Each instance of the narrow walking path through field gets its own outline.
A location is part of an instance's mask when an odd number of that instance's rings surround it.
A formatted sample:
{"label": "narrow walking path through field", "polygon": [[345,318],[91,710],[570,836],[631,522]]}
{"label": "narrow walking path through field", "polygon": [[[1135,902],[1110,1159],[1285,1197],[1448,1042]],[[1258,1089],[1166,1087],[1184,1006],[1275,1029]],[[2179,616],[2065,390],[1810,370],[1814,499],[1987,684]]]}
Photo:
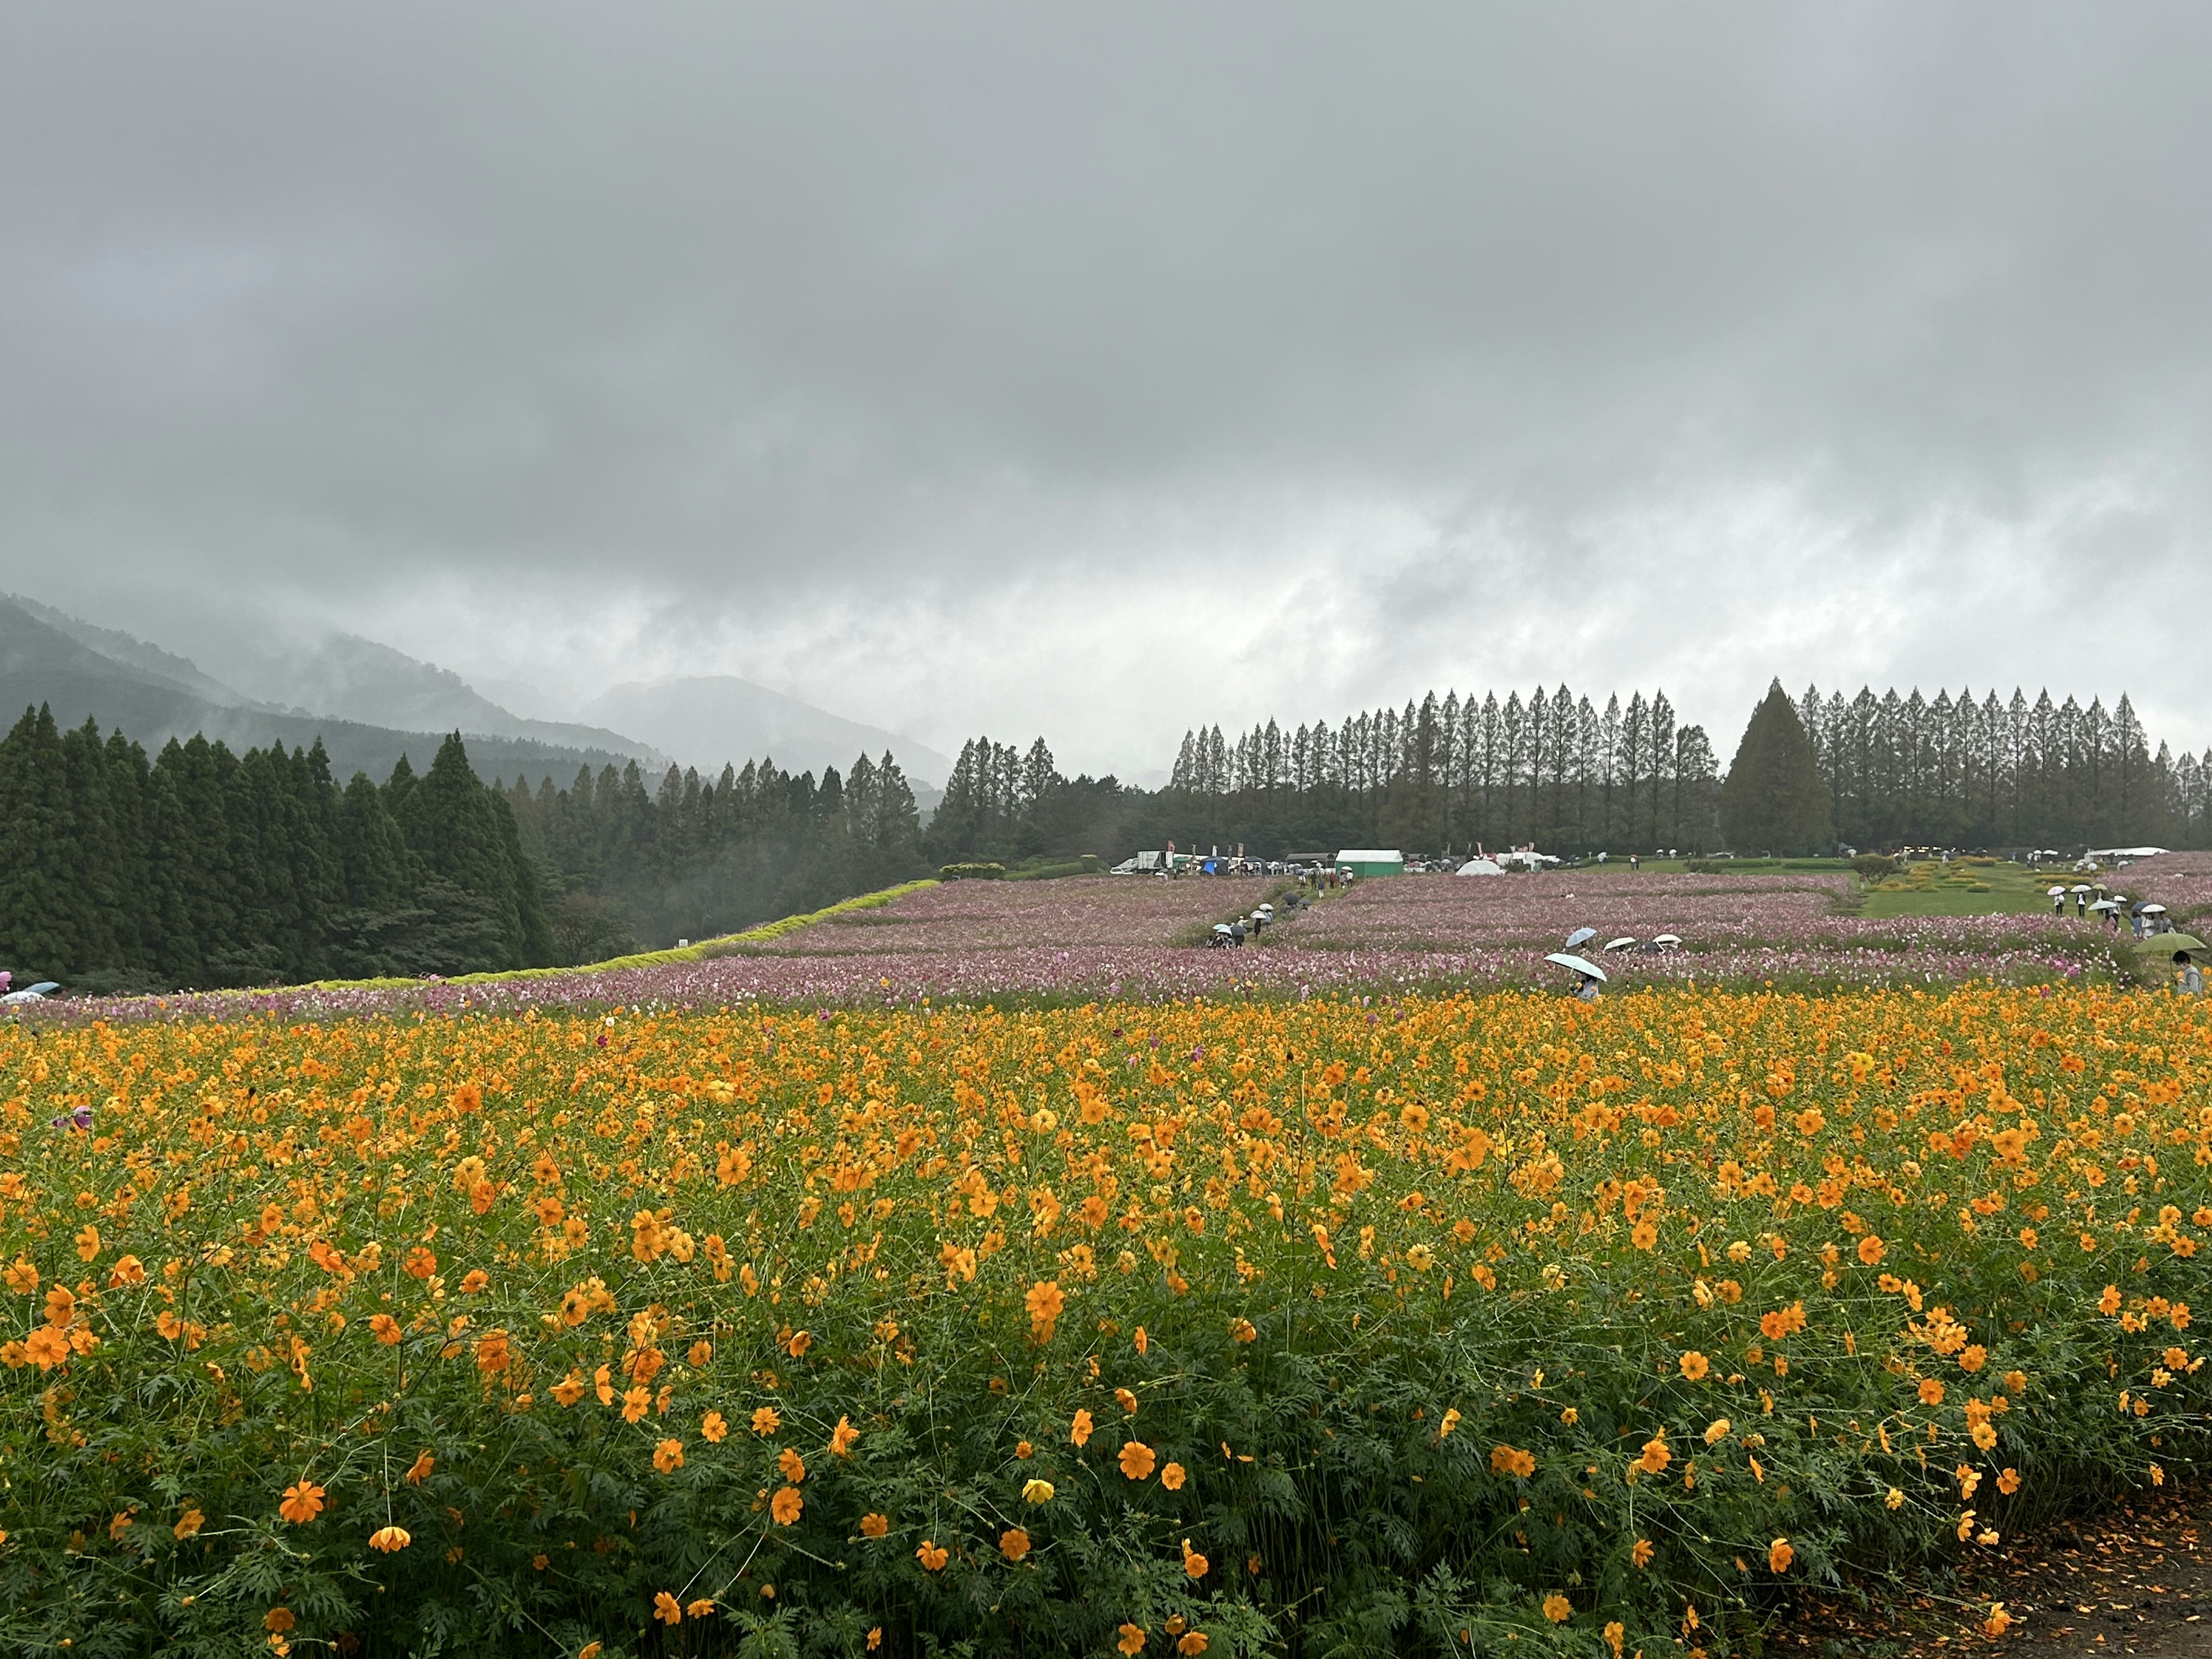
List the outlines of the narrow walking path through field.
{"label": "narrow walking path through field", "polygon": [[[2028,1659],[2087,1659],[2091,1656],[2136,1656],[2137,1659],[2212,1659],[2212,1486],[2201,1484],[2188,1492],[2165,1494],[2063,1522],[1978,1560],[1951,1593],[1868,1614],[1831,1604],[1803,1605],[1786,1614],[1772,1645],[1781,1654],[1836,1659],[1925,1659],[1964,1652],[2013,1653]],[[1992,1603],[2002,1603],[2014,1623],[2005,1636],[1991,1639],[1981,1627]]]}

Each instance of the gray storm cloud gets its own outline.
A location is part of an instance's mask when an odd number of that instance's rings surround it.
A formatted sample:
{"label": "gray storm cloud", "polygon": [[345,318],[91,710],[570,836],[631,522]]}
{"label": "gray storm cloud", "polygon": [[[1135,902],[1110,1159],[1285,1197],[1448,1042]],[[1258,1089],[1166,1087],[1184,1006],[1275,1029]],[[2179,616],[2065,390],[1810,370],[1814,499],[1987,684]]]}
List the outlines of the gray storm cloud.
{"label": "gray storm cloud", "polygon": [[2188,651],[2136,654],[2204,613],[2212,108],[2200,94],[2212,22],[2201,8],[1937,7],[17,7],[0,27],[0,524],[15,587],[190,650],[255,629],[345,626],[476,676],[531,679],[580,703],[609,681],[671,672],[739,672],[937,743],[1042,731],[1074,763],[1160,765],[1186,724],[1326,715],[1448,684],[1664,685],[1726,744],[1766,678],[2132,691],[2154,734],[2212,742]]}

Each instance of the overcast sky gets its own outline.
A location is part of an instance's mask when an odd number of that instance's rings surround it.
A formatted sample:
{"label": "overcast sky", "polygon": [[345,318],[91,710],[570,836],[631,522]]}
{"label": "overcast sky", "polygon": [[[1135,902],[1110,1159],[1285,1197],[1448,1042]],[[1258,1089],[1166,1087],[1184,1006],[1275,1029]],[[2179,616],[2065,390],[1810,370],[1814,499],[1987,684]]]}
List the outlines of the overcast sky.
{"label": "overcast sky", "polygon": [[1664,688],[1727,755],[1766,680],[2132,693],[2154,735],[2205,744],[2212,421],[2212,9],[2191,5],[1244,5],[221,4],[16,4],[0,9],[0,539],[13,588],[216,659],[227,616],[359,631],[477,678],[527,680],[576,703],[621,678],[736,672],[935,744],[1044,734],[1070,769],[1163,767],[1186,725],[1325,716],[1443,687]]}

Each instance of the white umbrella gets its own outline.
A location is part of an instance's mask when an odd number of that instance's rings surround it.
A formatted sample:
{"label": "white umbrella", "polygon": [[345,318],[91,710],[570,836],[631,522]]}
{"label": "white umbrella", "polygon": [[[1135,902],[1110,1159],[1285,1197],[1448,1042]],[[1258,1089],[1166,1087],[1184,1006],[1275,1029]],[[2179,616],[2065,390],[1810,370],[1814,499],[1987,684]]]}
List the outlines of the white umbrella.
{"label": "white umbrella", "polygon": [[1601,947],[1604,951],[1611,951],[1627,948],[1635,945],[1637,941],[1633,936],[1622,936],[1610,940]]}
{"label": "white umbrella", "polygon": [[1653,942],[1661,945],[1671,947],[1680,945],[1682,941],[1680,936],[1669,933],[1654,936]]}
{"label": "white umbrella", "polygon": [[2166,914],[2167,908],[2161,903],[2150,902],[2141,905],[2139,908],[2141,914],[2148,915]]}
{"label": "white umbrella", "polygon": [[2063,885],[2055,884],[2047,890],[2047,896],[2057,897],[2063,896],[2066,894],[2067,890]]}
{"label": "white umbrella", "polygon": [[1597,929],[1585,927],[1577,929],[1569,935],[1565,942],[1565,947],[1570,951],[1597,937]]}
{"label": "white umbrella", "polygon": [[2088,908],[2092,912],[2118,910],[2122,907],[2116,900],[2106,899],[2093,902]]}
{"label": "white umbrella", "polygon": [[2092,886],[2087,884],[2076,884],[2069,890],[2075,894],[2084,894],[2094,890]]}
{"label": "white umbrella", "polygon": [[1607,981],[1609,976],[1595,964],[1580,957],[1563,952],[1548,954],[1546,960],[1583,974],[1601,981]]}

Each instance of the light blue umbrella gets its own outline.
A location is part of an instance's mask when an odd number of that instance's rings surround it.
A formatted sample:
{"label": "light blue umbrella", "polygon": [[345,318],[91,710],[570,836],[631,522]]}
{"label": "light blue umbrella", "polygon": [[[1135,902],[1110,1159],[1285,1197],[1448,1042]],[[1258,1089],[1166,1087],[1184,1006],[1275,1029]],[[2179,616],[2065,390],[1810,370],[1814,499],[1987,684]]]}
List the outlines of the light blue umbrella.
{"label": "light blue umbrella", "polygon": [[1596,938],[1598,930],[1593,927],[1584,927],[1573,931],[1565,940],[1565,949],[1571,951]]}
{"label": "light blue umbrella", "polygon": [[1565,952],[1548,954],[1545,960],[1572,969],[1603,982],[1610,978],[1605,971],[1583,957]]}

